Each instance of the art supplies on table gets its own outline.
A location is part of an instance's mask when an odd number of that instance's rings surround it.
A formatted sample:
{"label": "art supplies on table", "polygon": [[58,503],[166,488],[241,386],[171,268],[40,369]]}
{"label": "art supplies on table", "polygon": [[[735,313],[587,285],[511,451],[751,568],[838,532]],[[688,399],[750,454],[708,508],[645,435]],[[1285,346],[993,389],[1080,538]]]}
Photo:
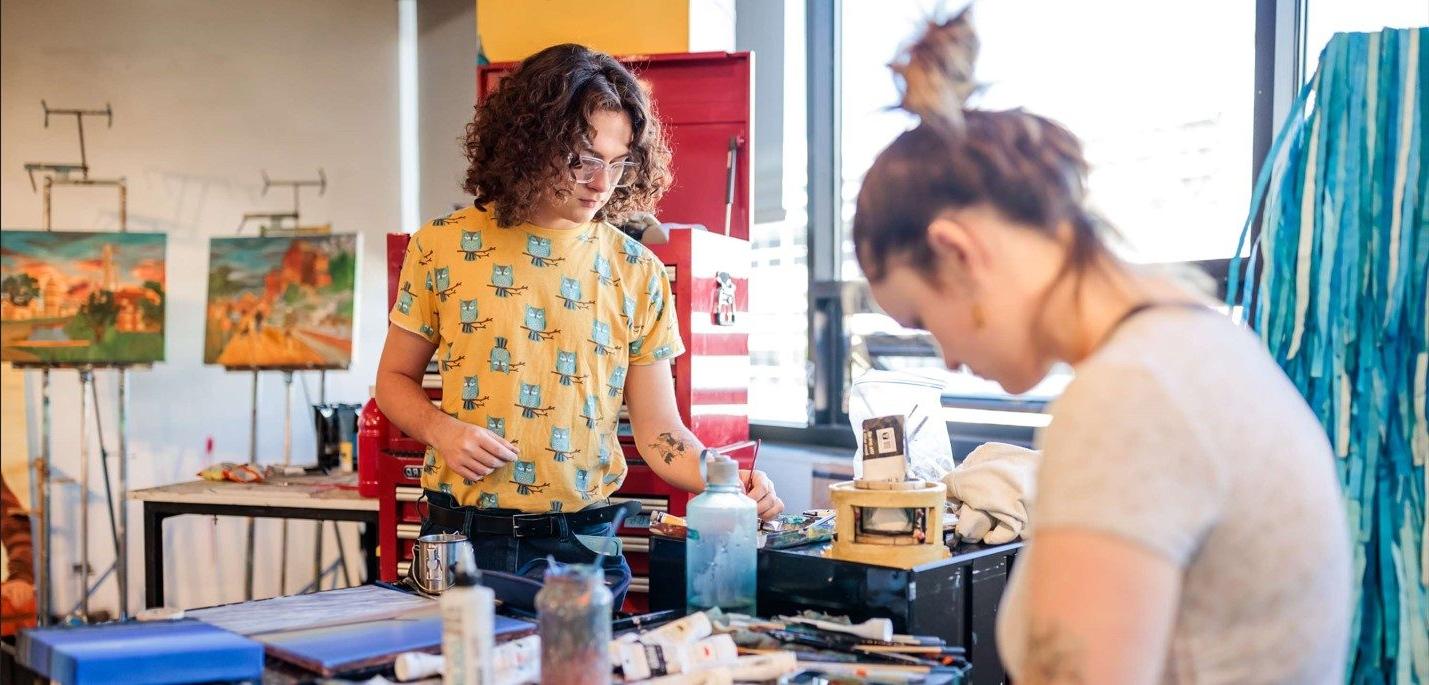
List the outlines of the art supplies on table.
{"label": "art supplies on table", "polygon": [[654,511],[649,516],[649,528],[651,533],[675,539],[685,540],[689,526],[685,518],[661,511]]}
{"label": "art supplies on table", "polygon": [[806,511],[800,514],[784,514],[771,521],[761,522],[761,549],[785,549],[832,540],[835,528],[835,514],[833,509],[818,509]]}
{"label": "art supplies on table", "polygon": [[265,478],[264,473],[251,465],[231,462],[221,462],[207,467],[195,474],[203,480],[221,482],[226,481],[242,483],[262,482]]}
{"label": "art supplies on table", "polygon": [[734,663],[738,658],[738,649],[729,635],[714,635],[689,644],[665,643],[647,643],[636,641],[621,643],[616,651],[619,656],[619,666],[626,681],[639,681],[661,676],[702,671]]}
{"label": "art supplies on table", "polygon": [[689,644],[705,638],[712,634],[714,628],[707,612],[695,612],[677,620],[665,624],[655,629],[641,633],[635,636],[638,641],[648,644]]}
{"label": "art supplies on table", "polygon": [[[497,645],[493,651],[491,661],[493,677],[489,682],[495,685],[523,685],[540,681],[540,636],[531,635]],[[442,656],[421,652],[410,652],[399,655],[394,664],[395,676],[401,682],[444,676],[445,662]]]}
{"label": "art supplies on table", "polygon": [[133,684],[259,680],[263,670],[263,644],[197,620],[184,619],[171,621],[102,624],[90,626],[40,628],[22,632],[18,638],[17,653],[22,664],[39,674],[63,685],[82,685],[90,683],[129,683]]}

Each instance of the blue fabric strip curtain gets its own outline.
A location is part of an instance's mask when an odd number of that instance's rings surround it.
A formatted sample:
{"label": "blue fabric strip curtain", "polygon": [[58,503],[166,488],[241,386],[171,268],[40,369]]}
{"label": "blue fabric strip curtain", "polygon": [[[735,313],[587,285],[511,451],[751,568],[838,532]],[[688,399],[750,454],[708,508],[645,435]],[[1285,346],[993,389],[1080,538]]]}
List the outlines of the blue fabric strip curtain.
{"label": "blue fabric strip curtain", "polygon": [[[1429,683],[1429,538],[1425,531],[1426,469],[1429,453],[1426,389],[1429,359],[1429,122],[1429,28],[1336,34],[1322,52],[1317,72],[1300,93],[1258,177],[1248,219],[1232,264],[1227,303],[1255,329],[1321,420],[1336,454],[1353,539],[1355,592],[1348,683]],[[1245,246],[1246,236],[1257,219],[1261,230],[1256,244]]]}

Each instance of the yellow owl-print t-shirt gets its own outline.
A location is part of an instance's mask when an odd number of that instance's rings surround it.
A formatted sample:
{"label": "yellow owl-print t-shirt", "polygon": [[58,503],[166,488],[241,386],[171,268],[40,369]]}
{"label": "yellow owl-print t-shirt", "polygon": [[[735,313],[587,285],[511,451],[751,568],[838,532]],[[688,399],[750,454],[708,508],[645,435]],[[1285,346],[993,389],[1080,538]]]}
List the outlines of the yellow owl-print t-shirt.
{"label": "yellow owl-print t-shirt", "polygon": [[516,445],[518,460],[473,483],[446,467],[441,454],[429,449],[422,479],[424,489],[451,493],[462,505],[536,512],[579,510],[612,494],[624,480],[627,467],[615,433],[628,367],[669,359],[684,353],[673,308],[669,282],[662,264],[647,248],[606,223],[593,223],[579,229],[557,230],[527,225],[499,228],[489,213],[470,207],[426,224],[409,241],[391,322],[436,344],[442,383],[442,410],[458,419],[494,431]]}

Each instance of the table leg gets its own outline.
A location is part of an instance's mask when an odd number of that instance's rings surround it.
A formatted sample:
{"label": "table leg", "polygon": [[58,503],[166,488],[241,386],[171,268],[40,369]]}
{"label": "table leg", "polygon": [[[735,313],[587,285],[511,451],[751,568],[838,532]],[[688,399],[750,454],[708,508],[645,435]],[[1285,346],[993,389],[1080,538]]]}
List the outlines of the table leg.
{"label": "table leg", "polygon": [[361,537],[361,542],[365,558],[366,566],[364,583],[370,584],[380,580],[378,549],[378,523],[375,519],[363,522],[363,529]]}
{"label": "table leg", "polygon": [[164,571],[163,522],[168,515],[159,512],[149,502],[145,502],[143,508],[145,575],[145,606],[149,608],[164,606],[164,586],[163,581]]}

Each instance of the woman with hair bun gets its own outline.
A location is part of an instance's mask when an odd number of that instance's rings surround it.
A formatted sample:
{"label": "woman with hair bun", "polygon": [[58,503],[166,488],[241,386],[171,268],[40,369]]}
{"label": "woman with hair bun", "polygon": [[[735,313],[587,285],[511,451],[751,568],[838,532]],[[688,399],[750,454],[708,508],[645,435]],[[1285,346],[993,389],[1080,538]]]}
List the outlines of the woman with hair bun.
{"label": "woman with hair bun", "polygon": [[965,367],[1017,394],[1029,390],[1059,361],[1073,366],[1076,377],[1049,410],[1054,420],[1039,439],[1043,449],[1027,547],[1014,571],[999,617],[998,644],[1005,664],[1018,683],[1341,683],[1348,645],[1350,570],[1346,519],[1329,444],[1314,415],[1256,338],[1216,312],[1205,295],[1168,275],[1126,263],[1109,248],[1110,229],[1086,204],[1087,168],[1079,140],[1056,122],[1021,110],[991,111],[968,107],[978,46],[968,12],[928,27],[895,68],[904,85],[903,107],[922,119],[883,150],[865,176],[852,227],[858,259],[878,303],[898,324],[932,333],[949,368]]}

